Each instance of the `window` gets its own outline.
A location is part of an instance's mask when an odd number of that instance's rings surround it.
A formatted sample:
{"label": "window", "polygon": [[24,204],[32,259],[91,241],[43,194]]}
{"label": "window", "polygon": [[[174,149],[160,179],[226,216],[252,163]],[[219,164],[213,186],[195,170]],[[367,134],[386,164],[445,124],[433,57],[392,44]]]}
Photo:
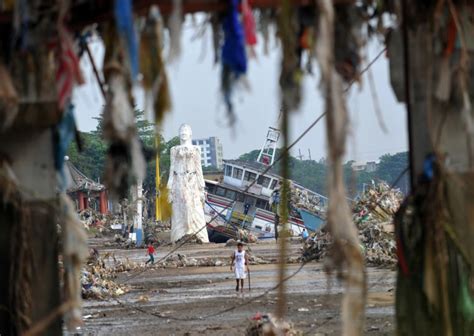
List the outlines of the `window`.
{"label": "window", "polygon": [[226,165],[225,168],[225,175],[228,176],[232,176],[232,166]]}
{"label": "window", "polygon": [[270,184],[271,179],[268,177],[261,175],[260,175],[257,182],[258,184],[263,186],[264,188],[268,188]]}
{"label": "window", "polygon": [[217,195],[220,196],[224,197],[226,193],[226,189],[225,189],[221,187],[217,187],[216,192]]}
{"label": "window", "polygon": [[233,171],[233,178],[241,180],[242,178],[243,170],[239,168],[234,168]]}
{"label": "window", "polygon": [[258,208],[266,210],[267,208],[267,206],[268,202],[264,200],[258,199],[257,198],[256,205],[254,205]]}
{"label": "window", "polygon": [[274,179],[271,184],[271,189],[275,189],[276,186],[278,182],[278,180]]}
{"label": "window", "polygon": [[241,193],[237,193],[237,201],[242,202],[244,202],[245,198],[245,195]]}
{"label": "window", "polygon": [[213,194],[215,193],[216,186],[212,184],[207,184],[209,185],[206,185],[208,193]]}
{"label": "window", "polygon": [[246,171],[244,176],[244,180],[247,181],[251,182],[255,181],[257,175],[254,173],[247,171]]}
{"label": "window", "polygon": [[236,196],[236,192],[231,190],[227,190],[226,195],[227,198],[234,200]]}

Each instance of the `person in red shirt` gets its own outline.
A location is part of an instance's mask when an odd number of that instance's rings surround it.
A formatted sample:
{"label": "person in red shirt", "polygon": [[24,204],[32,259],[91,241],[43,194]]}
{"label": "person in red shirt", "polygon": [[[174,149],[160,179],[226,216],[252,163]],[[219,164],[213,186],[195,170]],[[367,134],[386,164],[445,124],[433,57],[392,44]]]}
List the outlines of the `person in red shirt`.
{"label": "person in red shirt", "polygon": [[150,259],[144,264],[152,263],[150,264],[154,264],[154,256],[155,250],[151,242],[148,244],[147,253]]}

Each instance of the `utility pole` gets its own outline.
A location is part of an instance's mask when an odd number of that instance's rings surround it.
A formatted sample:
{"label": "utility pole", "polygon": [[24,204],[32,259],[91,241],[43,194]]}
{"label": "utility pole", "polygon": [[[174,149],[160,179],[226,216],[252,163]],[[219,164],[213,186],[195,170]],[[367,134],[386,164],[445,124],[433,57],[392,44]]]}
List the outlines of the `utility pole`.
{"label": "utility pole", "polygon": [[309,148],[308,149],[308,157],[310,161],[312,160],[311,156],[311,152]]}
{"label": "utility pole", "polygon": [[301,149],[299,149],[299,155],[298,156],[299,160],[303,160],[303,156],[301,152]]}
{"label": "utility pole", "polygon": [[155,158],[156,165],[155,178],[155,222],[159,222],[162,221],[162,212],[160,200],[160,190],[161,183],[160,170],[159,163],[160,165],[159,154],[159,141],[158,136],[155,136],[156,157]]}

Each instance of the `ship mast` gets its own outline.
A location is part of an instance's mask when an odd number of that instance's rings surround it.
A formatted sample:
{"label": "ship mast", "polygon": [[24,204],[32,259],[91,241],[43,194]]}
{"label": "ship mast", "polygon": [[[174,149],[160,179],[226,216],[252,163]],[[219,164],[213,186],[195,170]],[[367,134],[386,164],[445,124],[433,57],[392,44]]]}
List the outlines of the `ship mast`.
{"label": "ship mast", "polygon": [[258,156],[257,162],[267,165],[272,165],[275,159],[277,142],[278,142],[280,136],[280,132],[277,128],[269,127],[267,134],[266,139]]}

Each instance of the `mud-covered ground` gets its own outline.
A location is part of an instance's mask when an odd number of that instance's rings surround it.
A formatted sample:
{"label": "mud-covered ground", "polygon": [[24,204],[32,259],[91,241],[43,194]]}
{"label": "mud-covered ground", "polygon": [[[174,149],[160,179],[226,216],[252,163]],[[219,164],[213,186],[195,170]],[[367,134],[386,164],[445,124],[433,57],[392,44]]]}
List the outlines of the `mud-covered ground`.
{"label": "mud-covered ground", "polygon": [[[86,318],[83,335],[244,335],[250,318],[258,312],[262,313],[273,312],[277,304],[276,291],[272,291],[266,295],[258,297],[276,285],[277,264],[251,265],[251,291],[246,281],[244,294],[235,293],[235,282],[228,266],[210,267],[193,267],[158,269],[151,268],[141,273],[129,272],[120,274],[116,282],[125,282],[131,286],[130,292],[115,299],[85,301],[84,314]],[[287,319],[294,324],[295,329],[303,331],[305,335],[339,335],[341,331],[340,311],[342,287],[337,280],[328,280],[321,263],[308,263],[296,275],[286,282],[287,298]],[[375,268],[368,268],[368,298],[365,327],[367,335],[391,335],[394,330],[394,273],[391,269]],[[186,246],[180,249],[179,253],[184,254],[189,258],[221,258],[229,256],[234,248],[211,244]],[[273,243],[250,245],[253,255],[269,260],[277,260],[277,245]],[[100,253],[113,252],[118,259],[128,257],[129,260],[145,262],[145,250],[108,250]],[[298,256],[300,244],[292,242],[289,255]],[[300,264],[290,264],[287,268],[287,274],[290,275],[299,269]],[[172,247],[158,248],[157,259],[165,255]]]}

